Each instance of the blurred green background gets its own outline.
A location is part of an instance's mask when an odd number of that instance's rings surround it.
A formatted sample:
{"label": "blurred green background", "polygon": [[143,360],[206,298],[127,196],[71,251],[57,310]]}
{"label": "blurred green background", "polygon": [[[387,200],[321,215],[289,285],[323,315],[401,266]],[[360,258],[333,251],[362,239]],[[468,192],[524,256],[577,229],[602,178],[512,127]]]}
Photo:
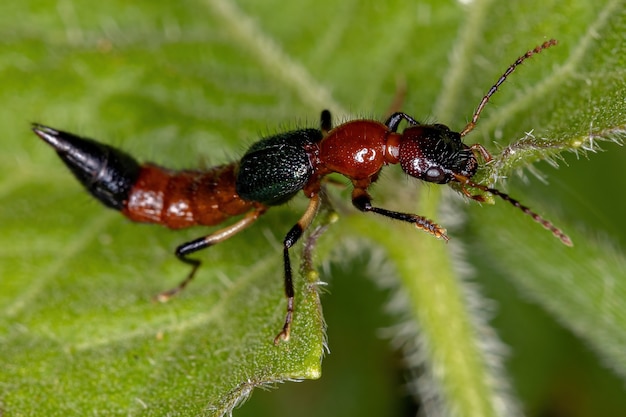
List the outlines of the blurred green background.
{"label": "blurred green background", "polygon": [[[0,151],[0,300],[4,317],[0,329],[0,367],[11,367],[12,378],[0,378],[0,415],[31,415],[32,402],[11,393],[43,379],[51,392],[64,387],[52,376],[72,360],[74,346],[63,339],[85,332],[106,338],[109,328],[89,329],[90,319],[102,324],[104,315],[131,321],[141,333],[143,316],[155,319],[145,298],[177,282],[182,270],[171,253],[175,245],[204,233],[200,230],[177,232],[132,225],[89,200],[52,153],[31,134],[28,123],[36,121],[110,142],[140,157],[176,168],[211,165],[235,159],[258,137],[302,125],[315,126],[319,112],[328,106],[340,120],[355,116],[382,118],[401,81],[409,87],[403,109],[421,121],[440,121],[460,130],[496,75],[524,51],[552,36],[562,44],[524,64],[511,78],[485,110],[484,120],[496,132],[479,130],[467,141],[479,141],[496,153],[493,138],[503,147],[552,115],[547,113],[503,127],[493,120],[500,107],[521,97],[528,79],[538,80],[576,51],[576,44],[607,11],[624,17],[622,2],[489,2],[383,1],[264,1],[190,0],[173,3],[58,1],[4,1],[0,7],[0,95],[2,99]],[[343,227],[333,225],[335,231],[322,240],[321,279],[329,283],[322,297],[330,354],[325,355],[321,380],[279,384],[278,389],[258,390],[234,415],[410,416],[421,407],[411,395],[401,352],[392,349],[386,336],[398,318],[385,312],[390,290],[379,288],[377,277],[388,275],[391,267],[374,243],[364,244],[352,236],[342,236]],[[585,343],[522,293],[491,261],[488,247],[471,244],[480,231],[476,221],[489,222],[484,207],[469,205],[465,234],[471,267],[482,272],[475,278],[485,297],[494,301],[491,322],[508,349],[505,369],[526,415],[539,417],[620,416],[626,413],[624,382]],[[553,208],[579,230],[612,247],[621,248],[626,243],[624,149],[613,143],[604,143],[605,152],[583,155],[565,154],[558,170],[543,161],[534,166],[547,178],[547,186],[531,174],[513,177],[506,188],[523,201]],[[279,244],[285,229],[295,222],[306,203],[301,199],[270,212],[253,230],[201,256],[214,271],[209,279],[227,283],[265,257],[275,256],[271,269],[280,270]],[[463,100],[447,107],[441,105],[441,91],[452,88],[446,75],[455,72],[448,66],[469,31],[487,57],[498,56],[495,70],[480,53],[471,56],[477,81],[459,87]],[[80,416],[88,409],[90,391],[116,401],[116,387],[86,387],[86,398],[45,397],[53,409],[75,410]],[[195,281],[189,307],[177,305],[170,316],[190,314],[221,298],[218,289],[206,287],[208,278]],[[391,187],[396,200],[414,185],[389,168],[380,187],[383,202]],[[115,299],[114,307],[89,310],[84,290],[101,298]],[[46,343],[58,343],[68,362],[46,363]],[[342,212],[352,213],[346,190],[334,196]],[[274,315],[282,316],[281,281],[276,286]],[[17,370],[10,361],[20,353],[27,359],[32,349],[33,357]],[[626,125],[625,99],[613,111]],[[580,108],[582,123],[591,121],[594,109]],[[41,296],[36,282],[43,274],[49,279]],[[31,318],[42,340],[24,329]],[[508,42],[507,50],[492,51],[491,42]],[[80,275],[99,274],[99,281],[81,282]],[[70,283],[64,290],[48,291],[58,281]],[[266,323],[259,333],[272,335],[276,326]],[[605,80],[624,79],[624,72],[607,74]],[[203,386],[196,386],[195,400],[202,404]],[[46,297],[51,306],[38,311],[38,302]],[[507,216],[523,216],[514,209],[506,207]],[[139,405],[130,414],[144,414]],[[213,349],[208,335],[205,351]],[[40,319],[50,310],[50,321]],[[123,408],[107,411],[127,414]]]}

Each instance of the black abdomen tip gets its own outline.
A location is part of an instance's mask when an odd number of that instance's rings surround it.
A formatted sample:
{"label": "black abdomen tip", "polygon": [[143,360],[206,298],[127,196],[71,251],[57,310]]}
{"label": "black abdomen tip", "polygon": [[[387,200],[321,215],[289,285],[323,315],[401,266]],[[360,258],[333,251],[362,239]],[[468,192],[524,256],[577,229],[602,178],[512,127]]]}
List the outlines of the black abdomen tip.
{"label": "black abdomen tip", "polygon": [[76,177],[91,194],[108,207],[119,210],[123,209],[131,189],[138,177],[140,171],[140,167],[136,160],[124,152],[112,147],[87,138],[83,138],[70,133],[54,129],[37,123],[32,123],[32,131],[48,144],[53,147],[59,156]]}

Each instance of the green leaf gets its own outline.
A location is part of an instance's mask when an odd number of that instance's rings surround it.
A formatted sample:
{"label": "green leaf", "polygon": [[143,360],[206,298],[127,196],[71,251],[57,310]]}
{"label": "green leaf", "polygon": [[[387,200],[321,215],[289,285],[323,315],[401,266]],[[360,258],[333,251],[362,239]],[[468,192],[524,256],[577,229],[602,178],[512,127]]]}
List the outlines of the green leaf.
{"label": "green leaf", "polygon": [[[376,415],[401,408],[393,361],[368,344],[352,343],[358,332],[332,330],[346,315],[357,314],[357,328],[381,306],[368,307],[366,285],[353,281],[367,275],[395,293],[388,307],[399,320],[388,332],[394,346],[404,350],[412,388],[427,415],[514,415],[544,407],[538,389],[559,393],[545,378],[530,378],[542,362],[534,356],[525,365],[508,366],[524,353],[520,340],[535,339],[518,325],[541,330],[543,321],[527,322],[526,316],[506,319],[507,309],[522,302],[508,290],[498,291],[505,280],[580,340],[622,380],[626,374],[624,353],[626,263],[620,248],[626,241],[623,164],[623,150],[611,142],[625,138],[625,2],[562,1],[382,2],[189,1],[176,3],[37,1],[0,4],[1,135],[0,178],[0,408],[6,415],[220,415],[229,412],[255,388],[279,381],[320,377],[325,336],[317,290],[318,281],[338,276],[324,304],[343,306],[329,318],[331,354],[325,365],[341,356],[344,374],[337,378],[332,366],[320,383],[302,388],[328,391],[328,402],[297,393],[288,385],[270,394],[289,415]],[[272,344],[286,313],[282,284],[282,239],[307,206],[304,197],[272,210],[247,231],[198,255],[204,264],[193,284],[179,297],[166,304],[151,303],[151,296],[178,283],[189,270],[172,253],[177,245],[211,232],[202,228],[173,232],[158,227],[134,224],[90,200],[50,149],[29,132],[29,122],[40,122],[115,145],[141,158],[174,168],[206,166],[233,160],[261,136],[302,126],[316,126],[320,109],[331,108],[337,122],[356,116],[383,118],[400,82],[408,85],[403,110],[420,120],[442,122],[459,132],[486,91],[520,54],[554,36],[560,43],[521,64],[491,99],[466,143],[481,142],[495,157],[474,179],[500,187],[571,235],[575,246],[569,249],[517,209],[494,196],[494,205],[458,204],[464,198],[447,187],[419,185],[387,171],[372,191],[378,206],[426,215],[448,229],[452,241],[446,244],[410,227],[349,209],[349,190],[330,190],[341,217],[320,240],[316,260],[331,260],[319,278],[312,270],[299,274],[293,334],[288,343]],[[571,400],[578,412],[602,403],[624,383],[602,377],[612,383],[573,386],[586,395]],[[526,169],[548,181],[504,184],[500,180]],[[265,396],[258,396],[236,413],[259,415]],[[502,306],[494,328],[491,296]],[[541,338],[539,351],[560,350]],[[505,361],[504,344],[511,344],[512,360]],[[334,289],[350,286],[343,299]],[[301,246],[291,252],[297,266]]]}

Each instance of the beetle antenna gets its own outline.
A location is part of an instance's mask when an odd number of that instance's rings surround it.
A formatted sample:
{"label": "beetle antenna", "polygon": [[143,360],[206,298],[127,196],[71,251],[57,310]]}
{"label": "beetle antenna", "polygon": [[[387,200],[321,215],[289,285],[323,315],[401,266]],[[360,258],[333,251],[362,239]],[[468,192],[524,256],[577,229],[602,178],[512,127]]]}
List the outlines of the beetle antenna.
{"label": "beetle antenna", "polygon": [[547,41],[531,50],[527,51],[524,55],[520,56],[503,74],[499,79],[491,88],[481,101],[473,115],[472,119],[460,133],[461,137],[472,131],[475,127],[481,113],[492,95],[496,92],[499,87],[514,70],[524,61],[534,55],[558,43],[554,38]]}
{"label": "beetle antenna", "polygon": [[573,243],[569,237],[551,222],[530,209],[529,207],[523,205],[519,201],[500,191],[472,181],[468,178],[462,175],[454,174],[455,179],[463,186],[465,194],[474,199],[480,201],[482,196],[473,196],[466,191],[464,186],[467,186],[481,190],[498,196],[504,200],[507,201],[531,217],[538,223],[542,225],[546,229],[552,232],[554,236],[561,240],[562,243],[568,246],[573,246]]}

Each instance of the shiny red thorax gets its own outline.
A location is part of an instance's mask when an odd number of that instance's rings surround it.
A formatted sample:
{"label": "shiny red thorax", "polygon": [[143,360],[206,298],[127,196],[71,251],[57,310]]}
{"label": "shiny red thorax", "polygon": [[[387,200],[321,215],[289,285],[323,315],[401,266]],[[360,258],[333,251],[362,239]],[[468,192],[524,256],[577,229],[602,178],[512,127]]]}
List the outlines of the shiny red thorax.
{"label": "shiny red thorax", "polygon": [[308,196],[319,191],[320,178],[330,173],[338,173],[350,178],[355,184],[362,181],[371,182],[385,165],[398,163],[397,156],[402,135],[391,131],[385,124],[374,120],[353,120],[340,125],[329,131],[319,144],[315,153],[311,152],[311,161],[314,168],[315,174],[304,189],[304,193]]}

